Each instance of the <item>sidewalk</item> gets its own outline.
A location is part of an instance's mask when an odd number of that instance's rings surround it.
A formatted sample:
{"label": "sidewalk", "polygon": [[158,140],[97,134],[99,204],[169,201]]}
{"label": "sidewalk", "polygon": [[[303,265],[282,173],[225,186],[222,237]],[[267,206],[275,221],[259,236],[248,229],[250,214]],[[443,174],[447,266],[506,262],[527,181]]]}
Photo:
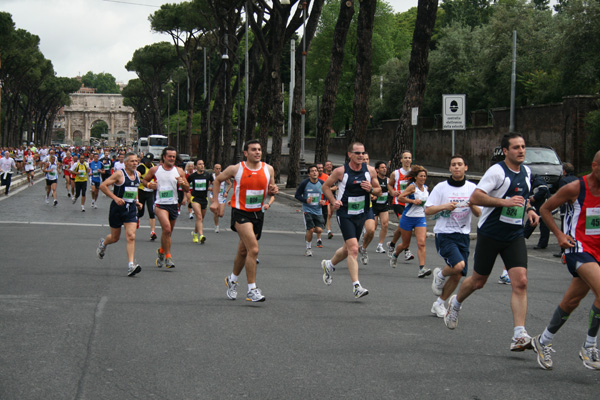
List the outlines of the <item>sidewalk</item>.
{"label": "sidewalk", "polygon": [[[15,171],[12,178],[9,193],[9,197],[12,192],[16,189],[25,185],[27,185],[27,179],[24,173],[17,174]],[[39,168],[34,171],[34,179],[39,179],[44,176],[42,172]],[[5,187],[3,184],[0,188],[0,198],[6,197],[5,191]]]}

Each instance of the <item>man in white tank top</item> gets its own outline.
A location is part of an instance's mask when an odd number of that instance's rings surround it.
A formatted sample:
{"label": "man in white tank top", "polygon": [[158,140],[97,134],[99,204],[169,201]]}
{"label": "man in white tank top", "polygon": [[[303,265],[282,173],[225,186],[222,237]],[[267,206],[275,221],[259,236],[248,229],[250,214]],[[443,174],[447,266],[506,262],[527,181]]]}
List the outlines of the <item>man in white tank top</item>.
{"label": "man in white tank top", "polygon": [[[157,267],[175,268],[171,255],[171,235],[175,225],[179,212],[177,193],[178,186],[181,186],[184,192],[189,192],[189,184],[185,176],[185,172],[179,167],[175,166],[177,152],[174,147],[169,146],[164,148],[161,157],[161,163],[157,166],[151,168],[142,180],[142,184],[149,189],[156,190],[155,209],[155,214],[161,225],[162,230],[161,239],[161,246],[157,253],[157,258],[156,263]],[[151,180],[156,176],[156,181]]]}

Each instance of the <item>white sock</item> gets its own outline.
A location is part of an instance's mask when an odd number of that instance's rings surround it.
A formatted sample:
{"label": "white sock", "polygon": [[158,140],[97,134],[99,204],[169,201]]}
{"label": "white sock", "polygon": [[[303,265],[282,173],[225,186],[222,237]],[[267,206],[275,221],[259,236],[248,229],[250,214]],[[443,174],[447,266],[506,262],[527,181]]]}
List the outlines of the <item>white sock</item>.
{"label": "white sock", "polygon": [[452,306],[455,310],[460,310],[461,308],[461,303],[458,302],[457,297],[454,297],[453,301]]}
{"label": "white sock", "polygon": [[357,285],[360,286],[360,282],[359,281],[355,281],[354,283],[353,281],[353,287]]}
{"label": "white sock", "polygon": [[445,305],[445,301],[440,298],[442,297],[438,297],[436,301],[437,303],[441,305]]}
{"label": "white sock", "polygon": [[230,280],[233,282],[237,282],[238,280],[238,276],[237,276],[232,273],[230,276]]}
{"label": "white sock", "polygon": [[248,284],[248,291],[249,291],[256,288],[256,283],[250,283],[252,284]]}
{"label": "white sock", "polygon": [[501,273],[501,277],[504,277],[508,275],[508,274],[507,270],[503,270],[502,275]]}
{"label": "white sock", "polygon": [[592,347],[596,347],[597,345],[597,338],[588,335],[584,346],[586,348]]}
{"label": "white sock", "polygon": [[313,242],[304,242],[306,243],[306,247],[307,249],[311,249],[311,243]]}
{"label": "white sock", "polygon": [[546,328],[542,334],[540,338],[540,342],[544,345],[547,345],[545,346],[552,344],[552,342],[554,335],[553,333],[549,332],[547,328]]}
{"label": "white sock", "polygon": [[134,265],[134,263],[133,262],[129,262],[128,265],[129,267],[133,267]]}
{"label": "white sock", "polygon": [[447,279],[446,278],[444,275],[443,277],[442,270],[440,270],[437,275],[438,275],[439,278],[443,280]]}
{"label": "white sock", "polygon": [[514,336],[512,337],[516,338],[521,336],[526,332],[524,326],[515,326],[514,329]]}

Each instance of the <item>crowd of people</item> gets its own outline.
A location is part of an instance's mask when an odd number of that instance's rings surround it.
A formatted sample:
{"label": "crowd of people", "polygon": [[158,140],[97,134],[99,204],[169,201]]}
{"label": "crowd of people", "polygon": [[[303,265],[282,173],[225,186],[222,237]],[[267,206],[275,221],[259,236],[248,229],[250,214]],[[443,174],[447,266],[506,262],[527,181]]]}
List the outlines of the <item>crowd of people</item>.
{"label": "crowd of people", "polygon": [[[329,258],[321,260],[322,278],[326,286],[332,285],[335,270],[345,260],[355,298],[362,298],[370,293],[359,281],[359,259],[364,266],[369,263],[368,248],[380,223],[380,233],[375,252],[388,255],[386,264],[395,269],[401,254],[406,262],[415,259],[410,249],[413,234],[417,243],[418,279],[432,275],[431,289],[436,298],[430,312],[443,320],[448,329],[457,329],[464,302],[487,283],[497,257],[501,257],[505,270],[499,282],[511,284],[511,306],[514,332],[509,347],[511,351],[534,350],[539,366],[552,370],[552,338],[591,289],[595,297],[590,313],[587,335],[578,355],[586,368],[600,370],[600,359],[596,340],[600,324],[600,150],[592,161],[592,172],[580,178],[574,177],[568,163],[559,190],[551,197],[544,183],[523,164],[526,150],[524,138],[517,132],[502,137],[501,147],[506,159],[490,167],[477,184],[467,181],[468,160],[459,154],[449,159],[450,176],[430,190],[426,184],[428,173],[425,167],[412,164],[412,153],[402,151],[400,168],[390,172],[388,163],[379,161],[372,167],[363,143],[351,143],[347,152],[348,162],[336,168],[329,162],[308,166],[308,176],[296,189],[295,198],[301,202],[305,235],[304,255],[311,258],[313,236],[318,248],[323,247],[323,233],[332,240],[331,219],[335,215],[342,238],[341,246]],[[81,211],[85,212],[87,184],[91,185],[92,207],[97,208],[99,191],[111,200],[109,214],[110,232],[98,243],[97,256],[103,260],[108,246],[120,241],[121,229],[125,229],[129,277],[141,273],[141,266],[135,262],[135,241],[140,219],[148,212],[152,240],[157,239],[156,218],[161,226],[160,246],[157,250],[156,267],[175,268],[172,252],[172,234],[182,206],[188,204],[190,218],[196,218],[191,241],[202,244],[206,242],[203,223],[208,208],[213,213],[216,234],[227,203],[231,206],[230,227],[239,237],[231,274],[225,277],[226,297],[237,300],[239,278],[245,268],[248,302],[262,302],[266,299],[256,282],[259,247],[265,213],[278,193],[273,167],[264,162],[260,142],[252,140],[243,144],[244,160],[224,169],[215,163],[212,174],[206,170],[203,159],[180,168],[175,147],[166,147],[157,161],[152,154],[140,155],[123,149],[111,157],[110,151],[51,148],[34,149],[31,145],[23,151],[19,167],[17,151],[5,151],[0,162],[0,172],[8,194],[10,183],[9,174],[17,171],[28,174],[27,166],[39,167],[46,178],[46,203],[57,205],[57,179],[64,176],[67,193],[74,205],[81,198]],[[557,237],[566,266],[574,278],[543,333],[532,338],[525,328],[527,309],[527,249],[525,240],[538,224],[543,232],[536,248],[546,248],[550,231]],[[432,270],[426,266],[427,215],[434,219],[435,247],[445,266]],[[469,275],[471,221],[478,218],[473,267]],[[390,208],[398,218],[398,226],[391,241],[386,243]],[[552,212],[561,208],[561,228],[556,225]]]}

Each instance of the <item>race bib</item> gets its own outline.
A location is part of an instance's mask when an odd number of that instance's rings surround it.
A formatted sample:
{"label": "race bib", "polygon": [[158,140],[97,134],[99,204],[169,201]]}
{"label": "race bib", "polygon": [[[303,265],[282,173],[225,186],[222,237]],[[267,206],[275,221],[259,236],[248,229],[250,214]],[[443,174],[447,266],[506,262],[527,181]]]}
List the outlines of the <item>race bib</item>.
{"label": "race bib", "polygon": [[194,180],[194,190],[197,191],[206,191],[207,189],[207,183],[206,179],[198,179]]}
{"label": "race bib", "polygon": [[99,170],[94,170],[93,173],[93,177],[99,177],[100,175],[100,174]]}
{"label": "race bib", "polygon": [[318,204],[320,200],[320,195],[318,194],[311,194],[307,197],[311,199],[311,205],[318,205]]}
{"label": "race bib", "polygon": [[109,164],[105,164],[104,167],[104,171],[106,172],[110,171],[111,165]]}
{"label": "race bib", "polygon": [[80,178],[85,178],[85,171],[81,170],[79,170],[77,176]]}
{"label": "race bib", "polygon": [[502,222],[514,225],[522,225],[523,221],[524,210],[524,206],[517,206],[513,207],[503,207],[501,213],[499,220]]}
{"label": "race bib", "polygon": [[264,196],[264,190],[246,190],[245,203],[245,209],[261,209]]}
{"label": "race bib", "polygon": [[379,204],[383,204],[387,203],[388,199],[388,193],[386,192],[384,193],[382,193],[382,195],[378,197],[377,196],[376,203]]}
{"label": "race bib", "polygon": [[136,199],[137,193],[137,187],[126,186],[125,189],[123,196],[123,199],[127,202],[131,203],[132,202]]}
{"label": "race bib", "polygon": [[160,200],[171,201],[175,200],[174,199],[174,191],[171,189],[168,189],[164,190],[159,190],[158,192],[158,196]]}
{"label": "race bib", "polygon": [[365,196],[358,196],[354,197],[348,197],[348,215],[357,215],[362,214],[364,213],[365,201]]}
{"label": "race bib", "polygon": [[48,173],[48,176],[50,180],[55,180],[57,176],[56,172],[54,171],[52,171]]}
{"label": "race bib", "polygon": [[587,208],[586,212],[585,235],[600,235],[600,208]]}

